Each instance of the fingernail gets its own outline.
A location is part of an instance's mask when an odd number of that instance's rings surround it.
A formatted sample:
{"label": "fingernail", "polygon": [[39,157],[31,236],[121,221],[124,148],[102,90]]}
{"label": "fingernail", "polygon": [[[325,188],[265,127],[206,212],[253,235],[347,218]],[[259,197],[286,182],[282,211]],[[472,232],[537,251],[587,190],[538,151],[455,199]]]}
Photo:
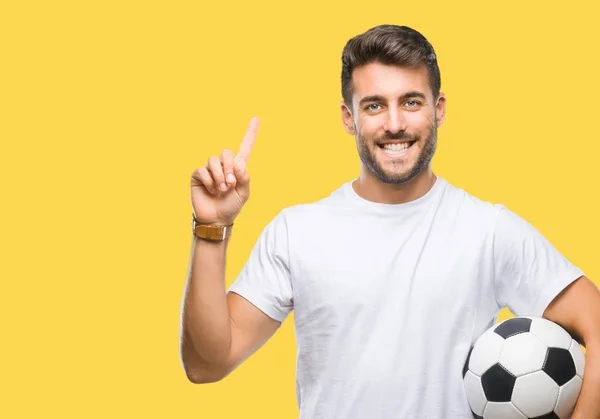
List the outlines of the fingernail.
{"label": "fingernail", "polygon": [[235,178],[233,174],[229,173],[226,178],[228,183],[233,183],[235,180]]}
{"label": "fingernail", "polygon": [[220,186],[220,188],[222,191],[226,191],[227,189],[227,185],[225,183],[221,183]]}

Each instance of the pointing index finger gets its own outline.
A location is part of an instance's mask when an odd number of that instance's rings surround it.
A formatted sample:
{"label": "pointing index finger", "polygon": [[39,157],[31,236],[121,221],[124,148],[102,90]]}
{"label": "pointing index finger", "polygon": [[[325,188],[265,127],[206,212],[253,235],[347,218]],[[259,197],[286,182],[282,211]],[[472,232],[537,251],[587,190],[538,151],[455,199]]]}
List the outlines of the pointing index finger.
{"label": "pointing index finger", "polygon": [[257,117],[253,117],[250,122],[249,126],[240,146],[240,148],[236,157],[236,160],[242,160],[247,163],[247,161],[253,146],[255,140],[259,125],[259,120]]}

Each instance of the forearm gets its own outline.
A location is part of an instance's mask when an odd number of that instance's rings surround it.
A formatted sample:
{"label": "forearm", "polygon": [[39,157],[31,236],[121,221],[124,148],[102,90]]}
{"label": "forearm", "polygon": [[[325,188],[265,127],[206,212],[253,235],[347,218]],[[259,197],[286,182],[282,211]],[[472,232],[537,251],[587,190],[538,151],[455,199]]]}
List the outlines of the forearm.
{"label": "forearm", "polygon": [[189,377],[218,368],[226,363],[231,344],[231,334],[229,310],[227,305],[225,283],[226,248],[228,243],[228,239],[221,242],[211,242],[194,237],[193,241],[188,274],[184,295],[181,331],[181,355],[184,367]]}
{"label": "forearm", "polygon": [[579,397],[571,419],[600,419],[600,335],[594,339],[586,340],[586,359],[583,383]]}

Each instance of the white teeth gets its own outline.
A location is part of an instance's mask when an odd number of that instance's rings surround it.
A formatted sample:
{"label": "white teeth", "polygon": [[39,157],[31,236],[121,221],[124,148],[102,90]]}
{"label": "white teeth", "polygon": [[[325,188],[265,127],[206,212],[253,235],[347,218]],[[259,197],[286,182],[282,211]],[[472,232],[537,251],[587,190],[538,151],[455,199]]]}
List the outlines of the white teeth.
{"label": "white teeth", "polygon": [[396,151],[403,150],[408,148],[409,144],[408,142],[403,142],[405,143],[397,144],[384,144],[383,147],[386,150],[391,150]]}

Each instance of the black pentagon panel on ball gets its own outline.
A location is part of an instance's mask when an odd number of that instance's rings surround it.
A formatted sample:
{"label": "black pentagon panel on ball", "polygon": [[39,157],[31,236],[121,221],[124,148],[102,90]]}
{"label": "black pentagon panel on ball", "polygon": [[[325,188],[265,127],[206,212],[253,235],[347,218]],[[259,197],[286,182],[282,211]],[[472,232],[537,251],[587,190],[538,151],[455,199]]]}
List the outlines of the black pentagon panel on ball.
{"label": "black pentagon panel on ball", "polygon": [[474,346],[472,346],[469,351],[464,365],[463,368],[463,378],[465,377],[466,373],[468,370],[468,366],[472,351],[473,351]]}
{"label": "black pentagon panel on ball", "polygon": [[568,350],[560,348],[549,348],[542,370],[556,382],[560,387],[572,379],[576,374],[576,368],[571,354]]}
{"label": "black pentagon panel on ball", "polygon": [[510,373],[499,364],[495,364],[484,373],[481,378],[481,383],[487,400],[491,402],[510,402],[516,378],[515,376]]}
{"label": "black pentagon panel on ball", "polygon": [[560,418],[556,413],[552,412],[549,413],[541,416],[537,416],[531,419],[560,419]]}
{"label": "black pentagon panel on ball", "polygon": [[495,333],[506,339],[517,334],[529,332],[531,327],[532,319],[520,317],[516,317],[505,321],[499,325],[494,329],[494,333]]}

